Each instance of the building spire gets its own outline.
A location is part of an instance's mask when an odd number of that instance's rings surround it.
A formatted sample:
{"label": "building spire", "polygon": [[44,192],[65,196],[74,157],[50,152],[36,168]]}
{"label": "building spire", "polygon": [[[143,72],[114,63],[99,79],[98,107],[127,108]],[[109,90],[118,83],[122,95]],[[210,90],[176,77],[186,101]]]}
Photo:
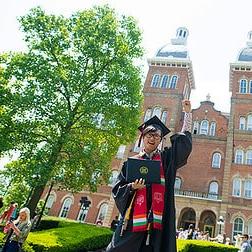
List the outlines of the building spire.
{"label": "building spire", "polygon": [[206,95],[206,101],[210,101],[210,99],[211,97],[209,93]]}

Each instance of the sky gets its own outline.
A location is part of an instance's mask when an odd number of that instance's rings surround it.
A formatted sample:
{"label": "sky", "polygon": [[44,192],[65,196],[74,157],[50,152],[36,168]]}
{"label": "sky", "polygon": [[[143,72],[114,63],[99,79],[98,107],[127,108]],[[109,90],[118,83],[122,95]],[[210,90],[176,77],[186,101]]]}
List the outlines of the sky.
{"label": "sky", "polygon": [[204,101],[208,92],[216,109],[225,112],[229,112],[230,101],[229,82],[229,64],[236,61],[239,51],[246,46],[247,34],[252,28],[251,12],[252,6],[252,0],[231,1],[227,0],[176,0],[172,1],[164,0],[147,1],[125,0],[56,0],[10,0],[6,1],[2,1],[0,9],[0,52],[7,51],[25,50],[25,44],[23,40],[23,35],[19,29],[19,25],[17,17],[27,14],[30,9],[37,6],[41,6],[48,14],[60,14],[69,16],[75,12],[81,10],[97,5],[108,4],[120,14],[130,15],[136,18],[139,26],[143,33],[143,46],[145,49],[145,54],[143,60],[144,67],[143,68],[144,76],[146,76],[148,68],[147,63],[147,58],[154,56],[158,49],[169,42],[171,38],[175,37],[176,29],[181,26],[185,26],[189,30],[188,45],[189,55],[193,65],[196,89],[192,91],[191,98],[193,108],[197,108],[200,104],[200,101]]}
{"label": "sky", "polygon": [[175,37],[176,31],[178,27],[184,26],[189,30],[188,45],[189,55],[192,62],[195,81],[196,89],[192,91],[191,97],[192,107],[195,108],[199,107],[201,101],[205,100],[208,93],[211,95],[211,101],[215,103],[215,108],[223,112],[229,112],[230,101],[229,82],[229,64],[236,61],[239,52],[246,44],[248,31],[252,30],[252,21],[251,17],[252,1],[248,0],[233,1],[227,0],[175,0],[171,1],[165,0],[146,1],[128,0],[70,0],[9,0],[7,1],[2,1],[0,7],[0,52],[7,51],[21,51],[26,49],[23,39],[23,35],[19,29],[19,24],[16,18],[27,14],[32,7],[40,6],[49,14],[57,14],[69,16],[75,12],[97,5],[109,4],[113,8],[120,14],[131,15],[136,19],[143,34],[143,46],[145,49],[145,54],[143,60],[144,67],[143,68],[144,76],[146,76],[148,68],[147,63],[147,58],[153,57],[159,48],[170,42],[170,39]]}

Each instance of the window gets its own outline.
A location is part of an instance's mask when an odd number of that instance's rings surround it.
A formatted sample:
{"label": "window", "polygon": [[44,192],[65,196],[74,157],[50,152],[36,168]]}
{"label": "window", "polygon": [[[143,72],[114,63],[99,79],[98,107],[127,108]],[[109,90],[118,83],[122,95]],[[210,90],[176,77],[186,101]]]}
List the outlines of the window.
{"label": "window", "polygon": [[185,84],[183,93],[184,99],[188,99],[189,97],[189,88],[187,84]]}
{"label": "window", "polygon": [[247,179],[246,181],[245,179],[244,188],[244,197],[248,198],[252,198],[252,180]]}
{"label": "window", "polygon": [[118,151],[116,155],[116,158],[121,159],[123,158],[126,147],[125,145],[120,145]]}
{"label": "window", "polygon": [[164,124],[166,124],[167,116],[167,111],[163,111],[162,115],[161,120]]}
{"label": "window", "polygon": [[241,80],[240,83],[240,93],[247,93],[247,81],[245,80]]}
{"label": "window", "polygon": [[246,164],[251,165],[252,165],[252,150],[250,150],[246,152]]}
{"label": "window", "polygon": [[235,163],[238,164],[242,164],[243,162],[243,154],[244,154],[242,150],[236,150],[235,157]]}
{"label": "window", "polygon": [[156,116],[155,115],[160,119],[161,115],[162,111],[161,113],[161,108],[157,107],[155,109],[154,107],[153,114],[152,116]]}
{"label": "window", "polygon": [[247,130],[252,130],[252,115],[248,115],[247,120]]}
{"label": "window", "polygon": [[209,122],[207,120],[203,120],[201,123],[200,128],[200,134],[207,135],[208,134]]}
{"label": "window", "polygon": [[152,111],[151,109],[147,109],[146,114],[145,112],[144,122],[148,121],[151,117]]}
{"label": "window", "polygon": [[241,193],[241,182],[240,178],[234,178],[233,181],[233,186],[232,195],[235,196],[240,197]]}
{"label": "window", "polygon": [[138,139],[135,144],[133,151],[134,152],[135,152],[139,153],[143,145],[143,141],[141,141],[140,146],[138,146],[139,142],[139,139]]}
{"label": "window", "polygon": [[83,205],[82,204],[78,214],[77,221],[82,222],[82,223],[85,222],[86,218],[88,213],[89,207],[86,207]]}
{"label": "window", "polygon": [[175,75],[173,77],[172,75],[170,86],[171,89],[175,89],[176,88],[177,80],[178,77]]}
{"label": "window", "polygon": [[252,236],[252,220],[249,220],[248,223],[248,235],[251,236]]}
{"label": "window", "polygon": [[244,223],[242,219],[241,218],[237,218],[234,220],[233,227],[233,238],[238,234],[243,234],[243,227]]}
{"label": "window", "polygon": [[220,168],[221,164],[221,154],[219,153],[214,153],[212,159],[212,167],[215,168]]}
{"label": "window", "polygon": [[55,201],[55,197],[52,193],[51,196],[50,194],[46,203],[46,206],[44,206],[48,209],[51,209],[53,204]]}
{"label": "window", "polygon": [[70,198],[66,198],[63,203],[59,216],[59,217],[66,218],[68,215],[70,208],[72,204],[72,199]]}
{"label": "window", "polygon": [[250,80],[249,87],[249,93],[252,93],[252,80]]}
{"label": "window", "polygon": [[209,187],[209,191],[208,198],[215,199],[217,199],[218,195],[218,183],[214,181],[210,183]]}
{"label": "window", "polygon": [[109,185],[113,186],[114,184],[115,186],[115,182],[116,183],[119,172],[117,170],[113,170],[111,175],[109,179]]}
{"label": "window", "polygon": [[239,129],[241,130],[245,130],[246,121],[245,117],[240,117],[239,124]]}
{"label": "window", "polygon": [[211,122],[209,135],[211,136],[215,136],[216,127],[216,123],[215,122]]}
{"label": "window", "polygon": [[158,74],[154,74],[153,78],[152,79],[151,87],[158,87],[160,75]]}
{"label": "window", "polygon": [[107,203],[103,203],[100,207],[96,222],[98,225],[98,222],[102,225],[107,214],[108,209],[108,205]]}
{"label": "window", "polygon": [[178,189],[177,190],[181,189],[181,186],[182,182],[181,178],[177,177],[176,176],[174,187],[174,189]]}
{"label": "window", "polygon": [[193,126],[193,134],[198,134],[199,128],[199,122],[198,121],[194,121]]}
{"label": "window", "polygon": [[167,88],[168,87],[169,77],[169,76],[165,74],[165,75],[162,76],[161,84],[161,88]]}

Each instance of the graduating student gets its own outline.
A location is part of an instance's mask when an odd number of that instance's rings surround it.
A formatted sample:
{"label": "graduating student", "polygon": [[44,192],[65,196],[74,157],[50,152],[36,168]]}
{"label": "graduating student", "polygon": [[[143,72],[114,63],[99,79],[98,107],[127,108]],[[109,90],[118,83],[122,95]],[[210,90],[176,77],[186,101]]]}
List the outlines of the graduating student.
{"label": "graduating student", "polygon": [[127,162],[125,162],[119,175],[116,183],[112,190],[112,193],[119,211],[122,217],[118,225],[111,241],[106,250],[108,252],[144,252],[148,251],[157,252],[176,252],[176,246],[175,212],[174,195],[174,186],[176,175],[176,170],[186,164],[192,149],[191,132],[192,117],[191,112],[191,105],[189,100],[183,101],[184,117],[184,124],[181,132],[171,136],[171,146],[159,152],[158,148],[164,136],[171,132],[156,116],[152,118],[139,127],[143,141],[143,151],[138,154],[135,158],[143,159],[160,160],[160,174],[161,184],[145,185],[143,178],[131,183],[126,182],[126,174]]}

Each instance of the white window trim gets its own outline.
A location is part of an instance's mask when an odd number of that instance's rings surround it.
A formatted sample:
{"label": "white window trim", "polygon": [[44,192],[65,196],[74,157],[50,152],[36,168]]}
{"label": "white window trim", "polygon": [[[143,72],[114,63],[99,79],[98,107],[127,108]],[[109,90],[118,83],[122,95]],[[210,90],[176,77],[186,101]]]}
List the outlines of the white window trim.
{"label": "white window trim", "polygon": [[[235,178],[233,178],[232,183],[232,196],[235,197],[241,197],[241,193],[242,187],[241,189],[242,186],[241,179],[237,177]],[[234,180],[239,180],[239,195],[234,194]]]}
{"label": "white window trim", "polygon": [[[219,152],[215,152],[212,157],[212,168],[220,168],[221,166],[221,154]],[[219,160],[217,161],[219,161],[217,165],[214,163],[215,158],[213,157],[218,156],[219,158]]]}

